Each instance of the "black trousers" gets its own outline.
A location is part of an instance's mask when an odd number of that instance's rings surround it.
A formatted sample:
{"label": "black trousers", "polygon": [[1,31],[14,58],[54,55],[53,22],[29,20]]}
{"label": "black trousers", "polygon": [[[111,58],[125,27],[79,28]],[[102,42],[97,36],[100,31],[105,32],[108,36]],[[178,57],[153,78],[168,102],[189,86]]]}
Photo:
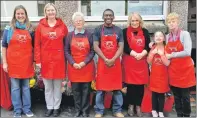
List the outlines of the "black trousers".
{"label": "black trousers", "polygon": [[128,104],[137,106],[141,106],[141,103],[143,98],[144,92],[144,85],[137,85],[131,84],[127,84],[127,90],[126,99]]}
{"label": "black trousers", "polygon": [[177,114],[178,117],[185,116],[190,116],[191,111],[190,98],[190,93],[189,88],[180,88],[172,86],[171,85],[171,89],[173,93],[175,101],[175,107]]}
{"label": "black trousers", "polygon": [[152,110],[155,110],[159,112],[163,112],[164,105],[165,99],[165,94],[163,93],[152,92]]}
{"label": "black trousers", "polygon": [[74,99],[76,112],[82,112],[84,114],[89,114],[90,100],[90,92],[91,82],[73,82],[71,83],[72,85],[72,90]]}

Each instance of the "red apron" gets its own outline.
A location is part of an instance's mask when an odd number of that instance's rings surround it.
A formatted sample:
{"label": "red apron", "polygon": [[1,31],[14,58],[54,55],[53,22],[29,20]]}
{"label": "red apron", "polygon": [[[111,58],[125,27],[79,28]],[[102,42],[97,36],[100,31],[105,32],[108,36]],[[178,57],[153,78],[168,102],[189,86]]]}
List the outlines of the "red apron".
{"label": "red apron", "polygon": [[155,54],[153,59],[151,67],[150,80],[150,90],[156,92],[160,93],[164,93],[168,91],[169,91],[169,87],[168,76],[167,68],[163,63],[159,54]]}
{"label": "red apron", "polygon": [[[148,82],[149,75],[148,70],[148,65],[146,59],[146,57],[144,57],[140,60],[135,59],[134,57],[126,54],[124,54],[123,57],[122,64],[123,62],[124,76],[125,82],[129,84],[136,84],[138,85],[143,84],[147,84]],[[131,34],[132,38],[127,38],[128,43],[130,48],[135,51],[135,52],[140,53],[144,50],[145,44],[145,40],[144,36],[137,36],[139,35],[134,36],[134,35],[131,31]]]}
{"label": "red apron", "polygon": [[42,27],[41,30],[42,30],[41,45],[41,76],[46,79],[62,79],[66,77],[66,62],[64,54],[64,46],[63,41],[65,34],[62,27],[52,27],[54,28],[46,27]]}
{"label": "red apron", "polygon": [[[191,87],[195,85],[196,85],[195,73],[194,64],[191,57],[189,56],[184,56],[186,57],[173,58],[172,57],[171,62],[168,68],[169,77],[169,81],[170,85],[175,86],[173,87],[186,88]],[[179,38],[175,41],[169,41],[166,46],[166,52],[170,54],[173,52],[179,52],[184,50],[184,48],[180,40],[180,35]],[[186,38],[185,40],[187,40]]]}
{"label": "red apron", "polygon": [[[120,90],[122,87],[122,76],[121,65],[120,58],[117,58],[115,61],[115,65],[111,67],[106,66],[104,60],[99,57],[98,60],[97,72],[96,85],[96,89],[98,90],[111,91],[116,90]],[[114,34],[111,36],[105,36],[104,33],[104,25],[102,28],[101,45],[101,50],[105,56],[106,57],[109,59],[113,58],[113,57],[118,49],[118,43],[117,41],[115,31]]]}
{"label": "red apron", "polygon": [[7,57],[8,69],[8,73],[11,78],[26,79],[30,78],[34,76],[33,58],[33,55],[32,40],[29,31],[25,30],[17,29],[15,29],[12,37],[10,41],[9,45],[7,49]]}
{"label": "red apron", "polygon": [[[76,69],[70,64],[68,64],[68,79],[72,82],[91,82],[94,78],[95,73],[94,73],[95,71],[94,62],[92,59],[91,62],[86,65],[82,68],[80,69]],[[74,37],[74,31],[73,34],[71,42],[71,54],[75,62],[75,63],[79,63],[84,61],[87,56],[90,52],[90,46],[87,36],[81,38],[77,37]]]}

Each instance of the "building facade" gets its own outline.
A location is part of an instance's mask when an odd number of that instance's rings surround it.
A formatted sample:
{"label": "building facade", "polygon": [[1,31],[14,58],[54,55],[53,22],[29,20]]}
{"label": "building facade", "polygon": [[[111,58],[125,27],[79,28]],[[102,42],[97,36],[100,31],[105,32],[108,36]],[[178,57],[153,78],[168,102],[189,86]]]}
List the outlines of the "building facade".
{"label": "building facade", "polygon": [[165,23],[165,19],[168,13],[173,12],[177,12],[180,16],[181,22],[180,24],[182,29],[187,30],[191,33],[191,35],[193,42],[193,48],[196,48],[196,0],[176,1],[168,1],[164,0],[156,1],[135,0],[107,1],[88,0],[78,1],[60,1],[50,0],[48,1],[1,1],[1,30],[8,24],[12,17],[14,8],[15,6],[20,4],[25,6],[27,10],[30,20],[36,25],[40,19],[44,17],[44,11],[43,13],[44,5],[49,2],[53,2],[57,7],[59,12],[59,16],[63,19],[65,23],[68,27],[69,31],[73,31],[72,20],[72,16],[74,12],[79,11],[84,12],[86,22],[85,27],[92,31],[98,25],[103,23],[102,16],[104,9],[108,8],[112,9],[115,13],[115,18],[114,23],[122,28],[126,27],[128,15],[131,12],[138,12],[141,14],[144,21],[145,26],[149,31],[152,35],[155,31],[160,30],[167,33],[167,28]]}

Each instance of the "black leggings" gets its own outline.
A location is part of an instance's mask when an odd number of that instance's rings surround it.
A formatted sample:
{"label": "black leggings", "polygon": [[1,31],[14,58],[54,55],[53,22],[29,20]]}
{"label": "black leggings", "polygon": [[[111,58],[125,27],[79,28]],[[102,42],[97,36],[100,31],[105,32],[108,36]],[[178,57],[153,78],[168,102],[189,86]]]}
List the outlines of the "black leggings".
{"label": "black leggings", "polygon": [[163,93],[152,92],[152,110],[157,110],[155,111],[163,112],[164,105],[165,99],[165,94]]}
{"label": "black leggings", "polygon": [[141,106],[142,98],[143,100],[144,90],[144,85],[137,85],[131,84],[127,84],[127,90],[126,99],[128,104],[132,105]]}

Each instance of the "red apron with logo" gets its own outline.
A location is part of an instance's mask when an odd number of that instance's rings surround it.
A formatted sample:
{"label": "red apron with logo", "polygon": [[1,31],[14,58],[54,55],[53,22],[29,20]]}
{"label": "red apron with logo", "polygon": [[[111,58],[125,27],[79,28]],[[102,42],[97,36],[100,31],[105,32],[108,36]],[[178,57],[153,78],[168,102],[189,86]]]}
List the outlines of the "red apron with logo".
{"label": "red apron with logo", "polygon": [[[66,77],[66,60],[64,54],[64,44],[63,42],[65,34],[66,36],[65,27],[66,27],[62,22],[61,20],[57,20],[57,22],[55,26],[53,27],[49,27],[49,26],[45,24],[40,26],[41,34],[41,36],[39,37],[41,41],[41,63],[41,76],[45,79],[62,79]],[[43,20],[43,22],[48,22]]]}
{"label": "red apron with logo", "polygon": [[21,79],[26,79],[30,78],[34,76],[33,58],[33,55],[32,40],[30,34],[28,30],[15,29],[12,37],[10,41],[9,45],[7,49],[7,57],[8,69],[8,73],[9,77]]}
{"label": "red apron with logo", "polygon": [[[191,87],[195,85],[196,85],[195,73],[194,64],[192,58],[189,56],[184,56],[186,57],[173,58],[172,57],[171,62],[168,68],[169,77],[169,81],[170,85],[175,86],[173,87],[186,88]],[[166,51],[169,55],[170,54],[173,52],[179,52],[184,50],[184,48],[180,40],[180,32],[176,41],[168,41],[167,45],[166,46]],[[187,40],[186,38],[185,40]]]}
{"label": "red apron with logo", "polygon": [[155,54],[153,58],[152,64],[151,66],[150,81],[150,90],[158,93],[165,93],[165,92],[169,91],[169,86],[168,77],[167,66],[164,65],[159,54]]}
{"label": "red apron with logo", "polygon": [[[104,60],[99,57],[98,62],[97,70],[96,87],[97,90],[111,91],[116,90],[120,90],[122,87],[122,76],[121,65],[120,58],[117,58],[115,61],[115,65],[111,67],[109,67],[105,64]],[[117,41],[115,31],[114,34],[111,36],[105,36],[104,33],[104,25],[102,28],[101,45],[101,50],[105,56],[106,57],[109,59],[113,58],[113,57],[118,49],[118,43]]]}
{"label": "red apron with logo", "polygon": [[[138,60],[132,56],[125,54],[123,56],[123,60],[122,60],[124,72],[125,82],[129,84],[147,84],[148,82],[149,75],[148,72],[148,65],[146,59],[146,57],[144,57],[140,60]],[[140,53],[144,50],[145,44],[145,39],[142,31],[140,32],[135,36],[134,36],[133,32],[129,31],[127,27],[127,34],[129,33],[131,34],[131,38],[126,37],[130,48],[135,51],[135,52]]]}
{"label": "red apron with logo", "polygon": [[[70,64],[68,64],[68,79],[72,82],[91,82],[94,78],[95,73],[94,69],[95,71],[94,61],[92,60],[91,59],[90,63],[89,63],[82,68],[80,69],[76,69]],[[74,31],[73,34],[71,42],[71,54],[75,62],[75,63],[79,63],[84,61],[87,56],[90,52],[90,45],[87,37],[85,33],[85,37],[80,37],[82,38],[76,37],[74,35]]]}

